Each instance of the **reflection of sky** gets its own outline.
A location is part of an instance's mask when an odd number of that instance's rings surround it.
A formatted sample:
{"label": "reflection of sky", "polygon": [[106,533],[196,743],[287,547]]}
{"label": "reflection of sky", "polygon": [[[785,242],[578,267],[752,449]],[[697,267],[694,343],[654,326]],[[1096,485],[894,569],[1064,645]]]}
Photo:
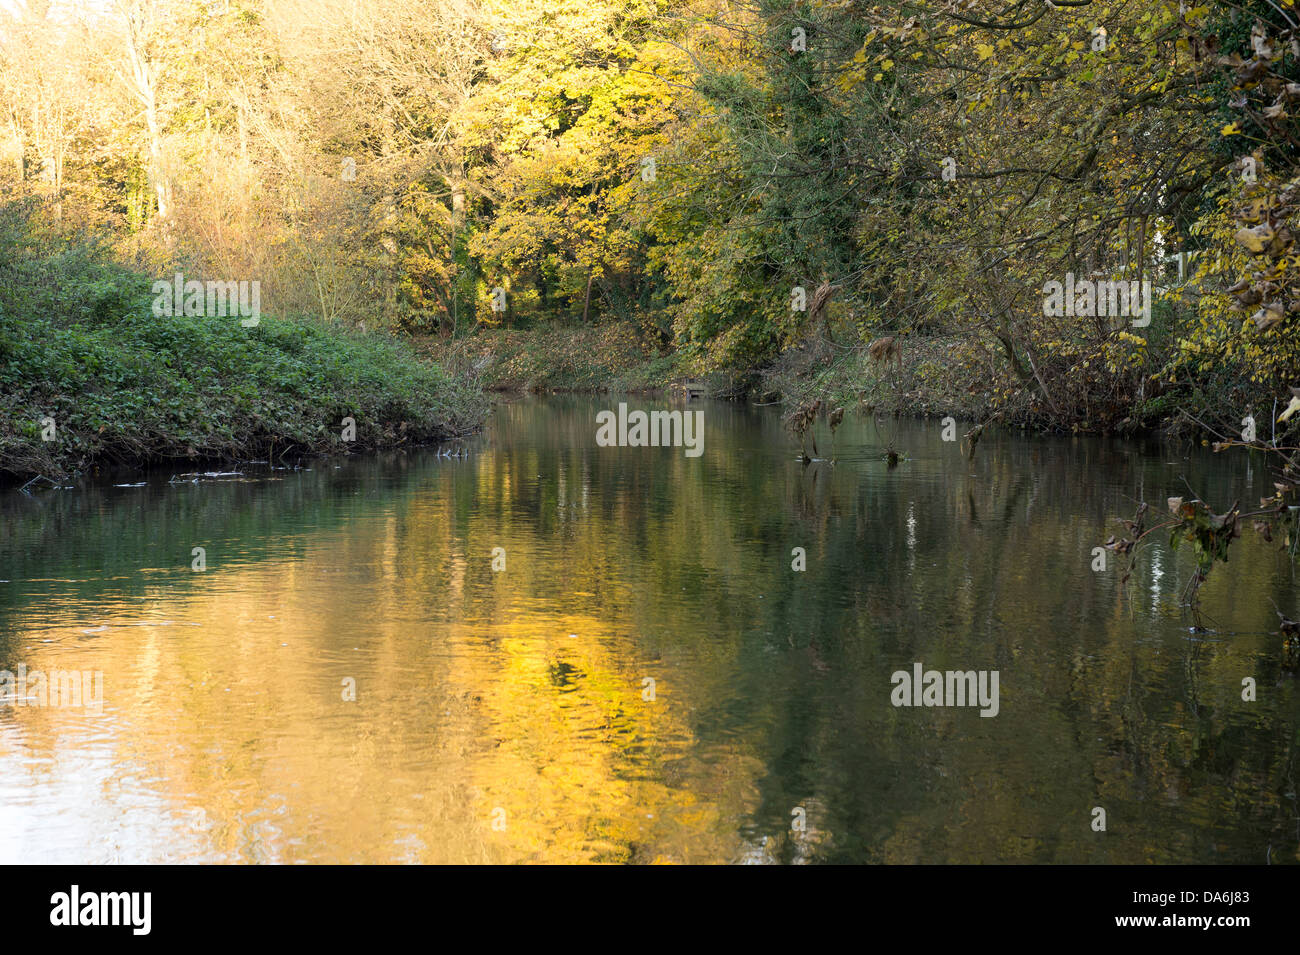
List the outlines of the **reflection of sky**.
{"label": "reflection of sky", "polygon": [[1154,613],[1158,608],[1161,592],[1161,580],[1164,576],[1161,564],[1161,554],[1157,551],[1153,551],[1150,556],[1150,573],[1151,579],[1150,590],[1152,598],[1151,609]]}
{"label": "reflection of sky", "polygon": [[0,864],[118,864],[163,862],[200,851],[202,839],[171,818],[167,798],[139,779],[143,768],[118,759],[120,741],[112,739],[112,719],[79,720],[63,728],[68,731],[53,751],[35,752],[13,709],[0,709],[0,764],[5,767],[0,782]]}
{"label": "reflection of sky", "polygon": [[[357,522],[279,535],[213,540],[205,573],[189,570],[188,529],[174,569],[165,566],[169,516],[155,513],[147,542],[130,549],[139,574],[118,573],[118,541],[74,534],[62,557],[73,566],[66,576],[16,574],[4,593],[11,616],[0,615],[0,664],[21,659],[30,669],[91,668],[104,671],[106,703],[98,718],[69,708],[0,708],[6,774],[0,782],[0,830],[17,835],[0,857],[9,862],[314,861],[488,861],[501,851],[482,830],[486,807],[510,806],[505,858],[585,858],[600,850],[618,854],[629,837],[612,832],[593,843],[581,828],[568,833],[569,847],[546,846],[566,809],[591,817],[602,807],[645,831],[670,793],[610,777],[623,766],[634,769],[692,739],[681,726],[657,736],[654,716],[641,701],[641,673],[623,673],[601,641],[618,640],[601,621],[567,613],[524,587],[529,560],[561,567],[559,546],[498,529],[491,540],[507,548],[514,575],[477,574],[478,597],[495,591],[506,598],[499,611],[466,605],[464,546],[448,542],[448,496],[428,488],[400,506],[377,500]],[[159,488],[170,503],[206,507],[213,488]],[[147,492],[106,490],[113,506],[134,510]],[[358,702],[342,701],[343,679],[357,680]],[[346,513],[358,495],[344,491],[340,505]],[[651,808],[639,816],[618,807]]]}

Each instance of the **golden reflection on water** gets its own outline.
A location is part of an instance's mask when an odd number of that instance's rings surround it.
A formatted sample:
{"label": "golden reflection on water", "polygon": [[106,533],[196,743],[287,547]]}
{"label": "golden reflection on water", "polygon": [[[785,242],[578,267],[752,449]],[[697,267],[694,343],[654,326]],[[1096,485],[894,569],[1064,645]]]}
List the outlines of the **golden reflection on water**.
{"label": "golden reflection on water", "polygon": [[[0,666],[103,671],[104,711],[0,706],[0,862],[617,862],[846,861],[1253,861],[1266,844],[1274,861],[1298,861],[1285,775],[1294,758],[1296,687],[1275,669],[1269,600],[1288,593],[1290,569],[1272,551],[1248,542],[1211,579],[1204,598],[1241,636],[1189,641],[1177,610],[1178,559],[1159,549],[1128,589],[1089,570],[1090,550],[1130,508],[1136,481],[1160,480],[1162,462],[1119,464],[1086,447],[988,442],[974,471],[914,430],[910,465],[888,472],[878,461],[868,428],[844,426],[835,469],[795,466],[774,421],[711,405],[705,458],[594,449],[591,402],[506,405],[468,462],[422,456],[332,464],[241,483],[83,492],[0,510],[7,531],[0,585]],[[887,704],[890,671],[915,659],[940,668],[1001,668],[1004,699],[997,720],[950,710],[895,710]],[[1117,824],[1104,842],[1088,829],[1089,809],[1105,803]],[[1261,704],[1239,706],[1240,679],[1261,676]],[[790,547],[807,547],[809,573],[790,572]],[[189,569],[194,545],[207,547],[207,571]],[[492,572],[492,548],[505,548],[507,569]],[[807,830],[790,828],[796,807]]]}
{"label": "golden reflection on water", "polygon": [[[402,570],[446,534],[447,503],[414,504],[406,515],[306,541],[292,560],[268,558],[223,569],[215,553],[203,578],[180,571],[182,594],[168,600],[166,583],[144,601],[103,593],[91,616],[72,625],[19,627],[13,638],[30,670],[87,669],[105,673],[107,703],[99,716],[68,709],[26,707],[0,710],[0,758],[9,769],[0,788],[0,823],[6,832],[60,828],[74,815],[79,836],[103,832],[94,842],[10,845],[0,861],[432,862],[436,863],[726,860],[739,848],[732,822],[752,804],[753,761],[731,751],[696,766],[701,788],[669,786],[655,772],[662,760],[699,760],[689,724],[689,686],[666,661],[646,659],[630,638],[630,620],[548,612],[534,605],[508,572],[479,582],[493,593],[493,620],[485,626],[464,622],[465,555],[450,556],[445,577]],[[527,561],[528,546],[507,550],[516,566]],[[655,679],[655,700],[643,700],[645,677]],[[343,699],[348,678],[356,680],[356,702]]]}

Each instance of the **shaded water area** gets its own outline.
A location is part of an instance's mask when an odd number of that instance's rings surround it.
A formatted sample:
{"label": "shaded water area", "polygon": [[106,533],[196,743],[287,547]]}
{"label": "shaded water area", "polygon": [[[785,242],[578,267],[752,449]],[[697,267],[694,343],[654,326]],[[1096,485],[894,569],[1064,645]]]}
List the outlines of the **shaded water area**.
{"label": "shaded water area", "polygon": [[[1283,671],[1274,605],[1296,618],[1295,573],[1287,556],[1247,531],[1201,592],[1210,633],[1193,633],[1180,601],[1193,561],[1158,534],[1126,585],[1116,564],[1094,573],[1092,551],[1145,496],[1157,511],[1189,485],[1217,507],[1257,501],[1270,487],[1263,461],[1193,447],[989,433],[971,463],[933,420],[886,423],[908,458],[891,470],[881,458],[882,436],[870,419],[849,419],[837,434],[836,463],[801,464],[775,409],[704,402],[705,449],[597,447],[595,415],[619,399],[581,397],[502,401],[465,460],[432,452],[309,461],[299,472],[247,467],[245,477],[167,484],[172,472],[149,474],[146,485],[0,494],[0,670],[102,671],[103,707],[0,705],[0,862],[1298,862],[1297,679]],[[999,671],[1000,709],[891,706],[892,672],[925,669]],[[1257,679],[1258,700],[1242,701],[1242,678]],[[793,547],[806,548],[807,570],[792,571]],[[206,571],[193,570],[193,547],[206,548]],[[1106,810],[1106,832],[1093,831],[1094,806]],[[493,571],[493,548],[504,548],[505,568]],[[668,406],[632,397],[634,409]]]}

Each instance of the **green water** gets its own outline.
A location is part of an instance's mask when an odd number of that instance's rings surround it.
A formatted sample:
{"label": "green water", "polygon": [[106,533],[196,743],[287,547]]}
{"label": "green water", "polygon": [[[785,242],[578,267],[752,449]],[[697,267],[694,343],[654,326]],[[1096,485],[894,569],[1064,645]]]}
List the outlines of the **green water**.
{"label": "green water", "polygon": [[[1191,447],[988,433],[971,463],[936,421],[845,421],[830,461],[801,464],[775,409],[693,401],[704,413],[704,450],[597,446],[595,416],[619,399],[555,398],[502,402],[464,459],[433,452],[307,461],[302,471],[245,466],[241,477],[167,483],[182,468],[57,490],[0,495],[0,669],[102,672],[103,706],[0,705],[0,862],[1250,862],[1300,861],[1296,763],[1300,693],[1283,668],[1274,604],[1293,619],[1300,613],[1291,561],[1248,531],[1201,591],[1208,633],[1194,633],[1180,600],[1193,564],[1157,534],[1126,585],[1115,563],[1096,573],[1092,552],[1145,497],[1157,511],[1172,494],[1251,503],[1269,490],[1265,462]],[[893,707],[892,673],[924,669],[999,672],[998,715],[984,718],[977,707]],[[880,448],[891,436],[907,458],[889,469]],[[824,422],[818,433],[819,457],[831,456]],[[1255,701],[1241,699],[1245,677],[1257,682]],[[628,398],[630,408],[668,408],[649,399]],[[806,570],[791,569],[795,547],[806,551]]]}

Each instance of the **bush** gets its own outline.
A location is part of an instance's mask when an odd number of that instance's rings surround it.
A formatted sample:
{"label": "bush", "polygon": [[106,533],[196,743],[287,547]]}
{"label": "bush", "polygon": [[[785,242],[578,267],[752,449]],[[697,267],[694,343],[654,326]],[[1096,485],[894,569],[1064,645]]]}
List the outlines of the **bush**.
{"label": "bush", "polygon": [[[138,464],[164,459],[228,458],[382,447],[447,439],[478,427],[487,408],[479,388],[415,357],[408,345],[380,334],[358,335],[307,320],[262,316],[258,326],[245,329],[235,317],[157,317],[152,314],[151,278],[109,263],[94,246],[72,244],[60,249],[32,235],[14,235],[12,211],[0,221],[0,473],[22,478],[39,472],[54,477],[99,461]],[[340,437],[344,416],[356,421],[356,443],[345,446]],[[54,418],[56,440],[42,441],[41,418]]]}

